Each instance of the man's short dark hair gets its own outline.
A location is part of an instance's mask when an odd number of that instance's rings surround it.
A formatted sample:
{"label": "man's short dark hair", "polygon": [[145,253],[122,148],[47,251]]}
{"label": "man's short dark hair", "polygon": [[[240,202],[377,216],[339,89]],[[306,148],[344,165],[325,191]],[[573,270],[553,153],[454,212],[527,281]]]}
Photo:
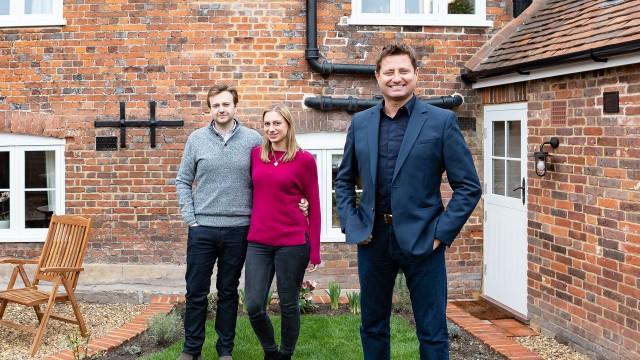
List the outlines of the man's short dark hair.
{"label": "man's short dark hair", "polygon": [[237,90],[233,86],[226,84],[219,84],[212,86],[209,90],[207,96],[207,104],[209,108],[211,107],[210,100],[210,98],[219,94],[226,91],[232,94],[234,105],[237,105],[238,101],[238,95]]}
{"label": "man's short dark hair", "polygon": [[380,72],[381,61],[385,58],[389,56],[400,55],[408,55],[415,71],[417,68],[417,62],[414,50],[410,46],[403,44],[391,44],[383,47],[383,48],[376,61],[376,72]]}

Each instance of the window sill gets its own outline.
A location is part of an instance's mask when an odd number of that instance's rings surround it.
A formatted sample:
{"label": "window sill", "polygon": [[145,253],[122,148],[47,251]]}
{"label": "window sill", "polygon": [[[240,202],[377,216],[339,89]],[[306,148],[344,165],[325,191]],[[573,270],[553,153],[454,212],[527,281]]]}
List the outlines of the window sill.
{"label": "window sill", "polygon": [[4,229],[0,230],[0,243],[41,243],[45,241],[47,235],[48,229],[44,229],[14,230]]}
{"label": "window sill", "polygon": [[435,18],[415,17],[405,16],[401,18],[390,18],[387,16],[360,16],[357,15],[347,18],[347,25],[391,25],[414,26],[450,26],[473,27],[493,27],[493,22],[480,17],[470,16],[468,18],[458,15],[454,18],[446,17],[441,17]]}
{"label": "window sill", "polygon": [[67,25],[66,19],[62,18],[43,17],[31,19],[24,17],[16,17],[18,18],[4,19],[0,19],[0,28],[19,27],[59,27]]}

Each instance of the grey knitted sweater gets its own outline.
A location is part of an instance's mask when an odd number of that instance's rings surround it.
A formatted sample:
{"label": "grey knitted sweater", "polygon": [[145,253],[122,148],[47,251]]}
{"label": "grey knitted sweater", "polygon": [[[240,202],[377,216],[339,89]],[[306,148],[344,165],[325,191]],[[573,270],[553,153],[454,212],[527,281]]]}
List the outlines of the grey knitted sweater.
{"label": "grey knitted sweater", "polygon": [[262,142],[261,136],[254,130],[242,126],[239,122],[232,134],[226,142],[210,125],[194,131],[188,138],[176,180],[177,193],[182,215],[185,221],[189,226],[197,224],[206,226],[225,227],[249,225],[252,201],[250,166],[250,150]]}

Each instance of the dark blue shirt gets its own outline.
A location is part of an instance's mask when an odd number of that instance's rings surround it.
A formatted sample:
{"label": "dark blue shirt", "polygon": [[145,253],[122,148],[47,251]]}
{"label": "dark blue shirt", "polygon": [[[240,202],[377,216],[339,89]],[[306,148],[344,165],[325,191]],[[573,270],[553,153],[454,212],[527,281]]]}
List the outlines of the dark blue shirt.
{"label": "dark blue shirt", "polygon": [[383,101],[380,117],[380,123],[378,145],[378,150],[376,190],[376,203],[375,205],[377,214],[387,213],[391,213],[391,203],[390,196],[392,179],[398,155],[410,117],[415,105],[416,99],[415,94],[411,100],[399,109],[394,118],[391,118],[384,113],[384,103]]}

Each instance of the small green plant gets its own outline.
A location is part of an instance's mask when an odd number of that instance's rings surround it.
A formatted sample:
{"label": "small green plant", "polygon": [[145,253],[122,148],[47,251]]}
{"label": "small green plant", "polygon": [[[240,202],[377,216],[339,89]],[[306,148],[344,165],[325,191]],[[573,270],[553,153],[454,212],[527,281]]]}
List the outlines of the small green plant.
{"label": "small green plant", "polygon": [[351,292],[347,294],[348,303],[350,311],[354,314],[359,314],[360,312],[360,293],[358,292]]}
{"label": "small green plant", "polygon": [[132,345],[124,346],[123,349],[125,352],[133,356],[139,357],[143,352],[143,349],[138,345],[134,345],[136,344]]}
{"label": "small green plant", "polygon": [[244,289],[238,289],[239,299],[239,304],[241,307],[242,311],[246,313],[247,312],[246,308],[245,293]]}
{"label": "small green plant", "polygon": [[325,291],[328,293],[330,300],[330,309],[333,310],[338,310],[339,306],[339,302],[341,291],[341,286],[338,282],[334,281],[330,281],[328,285],[328,289]]}
{"label": "small green plant", "polygon": [[149,321],[149,335],[160,345],[165,345],[171,343],[180,336],[181,322],[178,316],[172,313],[168,315],[164,314],[155,314]]}
{"label": "small green plant", "polygon": [[451,339],[455,339],[460,337],[461,333],[460,328],[455,324],[448,321],[447,322],[447,327],[449,336]]}
{"label": "small green plant", "polygon": [[468,0],[456,0],[448,4],[448,13],[451,14],[472,14],[475,12],[474,5]]}
{"label": "small green plant", "polygon": [[91,357],[88,356],[88,345],[90,337],[91,336],[83,337],[78,331],[66,336],[65,339],[69,347],[73,354],[74,360],[90,359]]}
{"label": "small green plant", "polygon": [[212,317],[215,316],[217,305],[217,293],[209,293],[207,297],[207,302],[208,304],[207,309],[208,315]]}
{"label": "small green plant", "polygon": [[309,281],[310,280],[305,280],[301,285],[299,293],[299,306],[301,313],[305,314],[314,312],[319,306],[314,303],[313,298],[313,291],[316,287],[317,283]]}
{"label": "small green plant", "polygon": [[412,310],[409,290],[406,284],[406,280],[404,274],[400,271],[395,279],[393,309],[394,311],[404,313],[410,313]]}

